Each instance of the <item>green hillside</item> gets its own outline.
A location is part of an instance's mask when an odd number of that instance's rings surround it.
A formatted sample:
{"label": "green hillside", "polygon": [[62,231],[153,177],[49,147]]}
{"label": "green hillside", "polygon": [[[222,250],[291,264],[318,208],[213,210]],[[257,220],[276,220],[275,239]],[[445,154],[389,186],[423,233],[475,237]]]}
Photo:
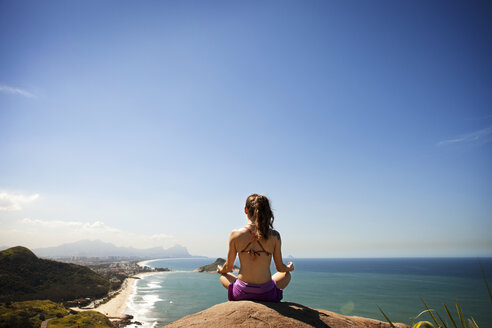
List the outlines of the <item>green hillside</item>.
{"label": "green hillside", "polygon": [[29,300],[32,299],[48,299],[54,301],[63,301],[86,297],[100,297],[106,295],[109,289],[109,281],[86,267],[48,260],[40,259],[28,249],[24,247],[18,246],[0,252],[0,302]]}
{"label": "green hillside", "polygon": [[15,302],[4,304],[0,304],[0,328],[22,328],[39,327],[44,319],[60,317],[67,315],[67,310],[62,306],[49,300],[40,301],[39,299],[34,301]]}
{"label": "green hillside", "polygon": [[79,313],[75,315],[70,315],[63,318],[50,320],[48,324],[48,328],[71,328],[75,327],[86,328],[112,328],[113,326],[108,318],[102,314],[98,312],[94,311],[85,311]]}

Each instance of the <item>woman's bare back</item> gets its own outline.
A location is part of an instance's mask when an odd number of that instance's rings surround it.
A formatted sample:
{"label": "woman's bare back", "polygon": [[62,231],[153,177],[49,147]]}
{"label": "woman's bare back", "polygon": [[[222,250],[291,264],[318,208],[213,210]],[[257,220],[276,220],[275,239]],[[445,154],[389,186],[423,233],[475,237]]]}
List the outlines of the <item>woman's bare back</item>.
{"label": "woman's bare back", "polygon": [[252,229],[246,227],[231,231],[230,248],[234,248],[233,252],[239,255],[240,263],[240,271],[238,275],[239,279],[247,283],[260,284],[270,281],[272,277],[270,269],[271,260],[273,256],[277,268],[285,269],[282,261],[280,239],[280,235],[276,230],[271,230],[269,238],[264,240],[264,238],[257,240],[256,235]]}
{"label": "woman's bare back", "polygon": [[[289,284],[291,277],[290,272],[295,269],[291,261],[286,266],[283,262],[281,251],[281,241],[280,234],[274,230],[272,225],[274,217],[270,207],[268,198],[262,195],[256,194],[252,194],[247,199],[244,211],[248,218],[248,226],[238,229],[232,231],[229,238],[229,244],[226,261],[223,266],[217,266],[217,272],[221,273],[220,280],[223,286],[228,290],[238,280],[243,283],[262,285],[273,281],[278,289],[283,289]],[[240,270],[237,277],[231,273],[235,261],[238,254],[240,261]],[[272,276],[270,269],[272,257],[278,272]],[[231,301],[231,294],[229,298]]]}

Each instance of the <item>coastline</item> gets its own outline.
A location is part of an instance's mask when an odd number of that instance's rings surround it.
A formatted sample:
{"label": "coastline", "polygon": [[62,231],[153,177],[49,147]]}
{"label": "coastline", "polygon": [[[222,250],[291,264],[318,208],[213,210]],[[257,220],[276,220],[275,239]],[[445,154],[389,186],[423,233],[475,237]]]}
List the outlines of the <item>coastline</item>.
{"label": "coastline", "polygon": [[[316,309],[325,309],[344,314],[380,319],[380,313],[374,310],[374,303],[378,302],[394,322],[407,322],[410,317],[415,316],[420,304],[417,300],[422,293],[429,304],[454,303],[455,294],[462,299],[471,300],[462,302],[469,310],[464,310],[480,322],[489,322],[490,314],[486,309],[487,299],[476,301],[479,291],[483,291],[483,280],[478,269],[471,265],[463,265],[462,260],[405,259],[297,259],[298,264],[292,284],[295,288],[287,289],[285,301],[290,301]],[[225,290],[218,286],[216,273],[206,275],[194,274],[189,270],[170,271],[176,275],[145,277],[139,282],[129,278],[127,288],[131,288],[130,294],[121,302],[129,306],[120,310],[125,314],[133,315],[148,328],[155,322],[160,326],[206,309],[225,300]],[[173,266],[181,269],[190,267],[187,261],[183,261],[183,265],[173,262]],[[321,277],[321,282],[316,287],[312,287],[312,281]],[[490,260],[484,261],[486,271],[492,268]],[[399,300],[397,294],[407,294],[407,301]],[[194,282],[191,284],[182,284],[183,279]],[[401,306],[395,306],[395,296]],[[197,287],[202,293],[194,294]],[[448,286],[452,286],[454,292],[450,292]],[[202,265],[199,260],[194,267]],[[388,278],[391,282],[391,286],[387,286]],[[445,269],[441,268],[442,264],[446,264]],[[386,295],[381,297],[381,290]],[[471,264],[476,260],[469,259]]]}
{"label": "coastline", "polygon": [[143,261],[137,262],[136,264],[141,267],[147,266],[148,263],[152,261],[156,261],[154,260],[145,260]]}
{"label": "coastline", "polygon": [[148,275],[157,274],[161,272],[146,272],[144,273],[140,273],[128,278],[126,278],[118,294],[105,303],[100,305],[92,310],[99,312],[105,315],[110,318],[125,318],[125,313],[124,313],[127,308],[127,303],[131,295],[133,294],[136,280],[144,276]]}
{"label": "coastline", "polygon": [[[173,258],[175,257],[162,258],[146,260],[145,260],[135,263],[139,266],[143,267],[148,266],[149,263],[157,261],[172,260],[170,261],[181,260],[190,260],[203,259],[207,259],[207,257],[200,257],[202,256],[197,257],[191,256],[193,257],[183,257]],[[176,270],[172,270],[170,271],[174,271]]]}

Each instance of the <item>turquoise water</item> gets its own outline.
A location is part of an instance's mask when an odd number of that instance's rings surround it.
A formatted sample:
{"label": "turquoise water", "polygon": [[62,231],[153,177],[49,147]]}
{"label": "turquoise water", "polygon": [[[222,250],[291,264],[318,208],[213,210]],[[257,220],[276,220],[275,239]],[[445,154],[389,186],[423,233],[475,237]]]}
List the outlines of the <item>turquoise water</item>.
{"label": "turquoise water", "polygon": [[[284,300],[349,315],[357,315],[384,320],[377,307],[378,304],[393,321],[410,323],[410,319],[425,309],[419,297],[424,298],[431,308],[435,308],[443,315],[442,301],[452,309],[457,299],[461,305],[466,317],[474,316],[481,328],[492,327],[492,306],[476,259],[293,259],[296,269],[293,273],[293,279],[284,293]],[[135,320],[142,322],[144,327],[158,327],[227,300],[226,290],[219,283],[217,274],[190,272],[195,268],[212,262],[216,259],[201,259],[173,259],[153,261],[146,264],[153,267],[167,267],[178,272],[167,272],[146,276],[136,282],[136,290],[129,300],[127,312],[135,316]],[[486,275],[490,277],[492,273],[492,259],[481,259]]]}

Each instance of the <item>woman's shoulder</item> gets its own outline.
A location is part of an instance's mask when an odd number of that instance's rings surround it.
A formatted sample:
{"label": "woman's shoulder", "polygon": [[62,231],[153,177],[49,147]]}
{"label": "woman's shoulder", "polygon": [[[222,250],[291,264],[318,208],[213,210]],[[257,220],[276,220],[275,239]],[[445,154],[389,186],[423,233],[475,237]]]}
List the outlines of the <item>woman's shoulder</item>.
{"label": "woman's shoulder", "polygon": [[271,236],[272,236],[278,239],[279,240],[281,240],[280,233],[277,231],[273,229],[270,230]]}
{"label": "woman's shoulder", "polygon": [[232,230],[232,232],[236,232],[241,233],[246,232],[250,232],[250,230],[245,226]]}
{"label": "woman's shoulder", "polygon": [[231,235],[237,237],[248,233],[248,234],[251,232],[244,227],[240,227],[242,228],[239,228],[232,230]]}

